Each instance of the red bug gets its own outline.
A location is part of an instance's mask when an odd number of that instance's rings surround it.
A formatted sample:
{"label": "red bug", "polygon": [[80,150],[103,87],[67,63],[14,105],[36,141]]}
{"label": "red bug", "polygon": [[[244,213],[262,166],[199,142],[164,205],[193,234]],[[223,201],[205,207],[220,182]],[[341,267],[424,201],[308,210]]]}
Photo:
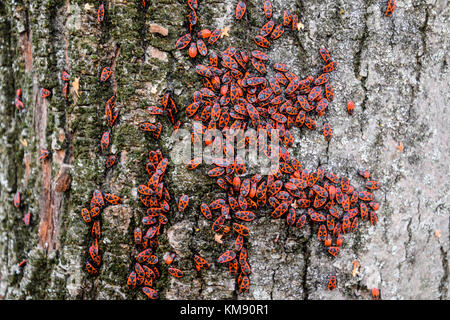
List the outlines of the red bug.
{"label": "red bug", "polygon": [[20,268],[24,267],[27,262],[27,260],[25,259],[21,261],[18,265],[19,269]]}
{"label": "red bug", "polygon": [[292,19],[292,14],[291,16],[290,10],[285,10],[283,14],[283,25],[285,26],[289,25]]}
{"label": "red bug", "polygon": [[337,257],[340,251],[340,248],[336,246],[330,246],[332,247],[328,247],[328,252],[335,257]]}
{"label": "red bug", "polygon": [[347,106],[347,111],[349,115],[353,115],[355,107],[354,102],[352,101],[348,101]]}
{"label": "red bug", "polygon": [[87,271],[90,275],[97,275],[98,273],[98,269],[95,267],[88,261],[87,263],[86,261],[85,267]]}
{"label": "red bug", "polygon": [[15,107],[20,111],[22,111],[24,109],[24,105],[22,101],[18,98],[16,96],[15,101]]}
{"label": "red bug", "polygon": [[61,75],[61,79],[66,82],[70,81],[70,75],[66,72],[68,71],[63,70],[62,74]]}
{"label": "red bug", "polygon": [[190,161],[186,166],[189,170],[192,170],[199,166],[202,162],[202,158],[200,157],[196,158],[195,158]]}
{"label": "red bug", "polygon": [[188,14],[188,18],[190,25],[190,30],[192,30],[192,27],[196,25],[198,20],[198,18],[195,10],[193,10]]}
{"label": "red bug", "polygon": [[246,10],[246,6],[245,2],[241,1],[237,4],[235,12],[235,18],[238,20],[242,19],[242,18],[244,15]]}
{"label": "red bug", "polygon": [[173,276],[174,277],[178,278],[182,278],[184,275],[183,271],[182,271],[179,269],[171,267],[169,267],[168,270],[169,274]]}
{"label": "red bug", "polygon": [[198,9],[198,4],[197,0],[188,0],[188,4],[191,9],[194,10]]}
{"label": "red bug", "polygon": [[[284,32],[284,28],[282,24],[280,24],[275,27],[274,28],[271,35],[271,39],[275,40],[279,38]],[[270,41],[269,43],[269,48],[270,46]]]}
{"label": "red bug", "polygon": [[209,269],[210,265],[208,261],[200,256],[199,255],[195,255],[194,258],[195,263],[201,267],[203,269]]}
{"label": "red bug", "polygon": [[91,208],[96,206],[101,207],[105,206],[104,205],[104,201],[103,196],[100,190],[94,190],[92,199],[91,200]]}
{"label": "red bug", "polygon": [[330,290],[330,291],[335,289],[337,284],[337,279],[335,275],[331,275],[333,276],[330,276],[330,278],[328,282],[328,290]]}
{"label": "red bug", "polygon": [[89,214],[90,213],[91,218],[93,218],[97,216],[101,212],[99,207],[94,207],[90,210]]}
{"label": "red bug", "polygon": [[135,271],[131,271],[127,278],[127,287],[130,289],[134,289],[136,287],[137,281],[137,276]]}
{"label": "red bug", "polygon": [[40,160],[44,160],[48,158],[50,154],[50,152],[48,150],[44,149],[43,148],[40,152]]}
{"label": "red bug", "polygon": [[375,190],[380,188],[380,183],[378,181],[372,180],[371,181],[367,181],[365,187],[370,190]]}
{"label": "red bug", "polygon": [[272,16],[273,9],[271,1],[267,0],[264,3],[264,14],[267,19],[270,19]]}
{"label": "red bug", "polygon": [[51,91],[49,89],[43,88],[41,90],[41,96],[42,98],[46,98],[50,96],[51,95]]}
{"label": "red bug", "polygon": [[249,228],[241,224],[235,223],[233,223],[233,230],[239,234],[245,237],[248,237],[250,233],[250,232]]}
{"label": "red bug", "polygon": [[323,240],[324,242],[327,236],[327,231],[326,226],[322,224],[323,225],[320,225],[318,232],[318,240],[322,242]]}
{"label": "red bug", "polygon": [[17,191],[14,197],[13,202],[15,207],[18,208],[20,207],[21,203],[21,194]]}
{"label": "red bug", "polygon": [[373,299],[375,300],[379,300],[380,296],[380,292],[378,288],[372,288],[371,292],[372,294]]}
{"label": "red bug", "polygon": [[334,90],[332,86],[329,82],[327,82],[324,87],[325,89],[325,95],[329,102],[334,100]]}
{"label": "red bug", "polygon": [[298,29],[299,19],[297,14],[293,14],[295,15],[292,15],[292,30],[294,31]]}
{"label": "red bug", "polygon": [[104,195],[104,199],[111,204],[116,205],[121,203],[122,201],[122,200],[119,196],[109,193],[107,193]]}
{"label": "red bug", "polygon": [[94,239],[100,239],[101,237],[101,229],[100,222],[101,221],[97,220],[95,221],[94,222],[92,226],[91,233],[91,234]]}
{"label": "red bug", "polygon": [[110,67],[104,67],[102,71],[100,77],[100,81],[102,82],[106,82],[109,78],[111,76],[111,72],[112,72]]}
{"label": "red bug", "polygon": [[239,288],[241,292],[245,292],[248,291],[250,283],[250,280],[248,276],[246,275],[244,275],[241,280]]}
{"label": "red bug", "polygon": [[322,72],[324,73],[328,73],[335,70],[337,66],[337,62],[336,61],[332,61],[322,68]]}
{"label": "red bug", "polygon": [[269,20],[268,22],[261,27],[260,31],[260,35],[264,37],[266,37],[270,35],[273,30],[274,26],[275,26],[275,22],[273,20]]}
{"label": "red bug", "polygon": [[142,238],[143,240],[142,236],[143,236],[141,228],[137,227],[136,229],[135,227],[134,234],[134,239],[135,243],[139,245],[140,244],[142,243]]}
{"label": "red bug", "polygon": [[386,11],[386,16],[388,17],[392,16],[393,13],[395,8],[395,0],[389,0],[388,3]]}
{"label": "red bug", "polygon": [[206,203],[202,203],[200,206],[201,213],[205,216],[206,219],[210,220],[212,219],[212,215],[209,207]]}
{"label": "red bug", "polygon": [[83,219],[86,223],[90,223],[91,221],[91,215],[88,209],[84,208],[82,208],[81,213]]}
{"label": "red bug", "polygon": [[24,215],[23,221],[24,221],[25,226],[29,226],[30,224],[31,218],[31,214],[32,213],[28,212]]}
{"label": "red bug", "polygon": [[208,38],[208,42],[209,44],[213,44],[220,38],[222,34],[222,30],[218,29],[214,30],[211,34],[211,37]]}
{"label": "red bug", "polygon": [[324,122],[323,127],[323,133],[325,140],[329,142],[332,138],[332,131],[331,127],[328,122]]}
{"label": "red bug", "polygon": [[210,37],[212,33],[211,32],[209,29],[204,29],[200,30],[197,34],[197,37],[200,38],[205,39]]}
{"label": "red bug", "polygon": [[366,179],[370,178],[370,173],[368,171],[364,170],[358,170],[358,174],[362,177]]}
{"label": "red bug", "polygon": [[104,20],[105,10],[104,5],[105,4],[101,3],[98,8],[98,10],[97,14],[98,20],[99,22],[103,22]]}
{"label": "red bug", "polygon": [[235,217],[238,219],[245,221],[251,221],[255,219],[256,217],[256,216],[253,212],[249,211],[238,211],[236,212],[235,213]]}
{"label": "red bug", "polygon": [[365,191],[360,191],[358,194],[359,199],[363,200],[364,201],[370,201],[374,200],[374,195],[372,193]]}
{"label": "red bug", "polygon": [[325,48],[320,48],[319,51],[319,53],[322,58],[327,65],[330,61],[331,63],[331,56],[327,49]]}
{"label": "red bug", "polygon": [[142,292],[150,299],[157,299],[159,298],[159,294],[158,293],[155,289],[145,286],[143,287],[142,288]]}
{"label": "red bug", "polygon": [[268,55],[258,50],[253,50],[251,53],[251,55],[257,59],[261,60],[266,61],[269,59]]}
{"label": "red bug", "polygon": [[117,161],[117,157],[115,155],[111,155],[107,158],[106,163],[106,167],[109,168],[113,166],[116,162]]}
{"label": "red bug", "polygon": [[102,150],[106,150],[109,146],[110,140],[110,134],[107,130],[106,132],[104,132],[101,138],[101,142],[100,142]]}
{"label": "red bug", "polygon": [[372,225],[376,225],[378,220],[376,213],[374,211],[370,211],[369,215],[370,219],[371,226]]}
{"label": "red bug", "polygon": [[202,56],[206,56],[208,51],[207,52],[207,48],[206,45],[202,39],[198,39],[196,43],[198,51]]}
{"label": "red bug", "polygon": [[69,84],[67,81],[64,85],[62,92],[64,99],[67,101],[68,94]]}
{"label": "red bug", "polygon": [[184,212],[189,203],[189,196],[187,195],[182,195],[179,200],[178,205],[178,209],[180,212]]}
{"label": "red bug", "polygon": [[236,253],[234,252],[235,251],[229,250],[225,252],[217,259],[218,264],[219,263],[225,263],[230,261],[236,258]]}
{"label": "red bug", "polygon": [[369,206],[375,211],[377,211],[379,208],[379,203],[371,201],[370,203],[369,201]]}

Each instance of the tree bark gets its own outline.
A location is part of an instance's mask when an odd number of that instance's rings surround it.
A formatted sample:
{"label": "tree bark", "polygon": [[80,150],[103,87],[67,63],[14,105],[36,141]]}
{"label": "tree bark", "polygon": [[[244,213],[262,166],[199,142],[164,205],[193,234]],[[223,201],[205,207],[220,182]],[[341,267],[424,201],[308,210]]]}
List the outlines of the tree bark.
{"label": "tree bark", "polygon": [[[339,64],[331,79],[336,95],[325,116],[334,129],[333,139],[328,144],[318,130],[293,129],[295,141],[291,151],[309,171],[322,165],[357,182],[357,169],[364,168],[382,183],[382,188],[375,193],[380,205],[378,225],[361,224],[357,233],[347,235],[339,257],[331,260],[317,240],[312,225],[300,230],[272,220],[265,212],[252,224],[248,252],[252,269],[250,291],[242,295],[236,289],[233,278],[215,260],[227,248],[215,240],[211,227],[198,210],[200,203],[214,200],[220,193],[219,188],[202,171],[187,171],[185,167],[169,163],[166,179],[172,198],[168,224],[161,236],[157,255],[161,260],[166,252],[175,251],[177,266],[186,272],[182,279],[176,279],[163,272],[155,286],[163,299],[369,299],[373,287],[380,288],[382,299],[448,299],[449,209],[448,91],[448,2],[443,0],[399,1],[392,17],[385,17],[386,1],[313,0],[309,1],[274,0],[274,19],[279,21],[285,8],[298,15],[304,28],[296,32],[287,32],[267,51],[271,61],[287,63],[293,73],[303,76],[316,75],[322,65],[317,50],[324,45]],[[166,118],[161,118],[163,131],[158,141],[138,129],[138,124],[149,117],[145,106],[158,105],[167,88],[172,90],[179,109],[183,110],[191,102],[193,92],[201,86],[201,79],[195,74],[195,65],[203,61],[189,59],[186,52],[174,49],[176,40],[188,30],[188,4],[179,0],[152,1],[145,10],[139,1],[114,0],[105,2],[106,14],[104,23],[97,22],[98,1],[72,0],[0,1],[0,218],[0,295],[5,299],[144,299],[143,294],[126,289],[126,279],[136,252],[133,243],[133,230],[144,213],[136,189],[145,180],[148,151],[160,148],[165,156],[170,155],[172,127]],[[200,29],[230,28],[229,34],[207,49],[219,52],[230,46],[250,51],[256,49],[253,38],[265,22],[261,1],[247,1],[247,14],[239,23],[233,16],[237,1],[199,0],[198,14]],[[89,229],[80,216],[80,209],[88,206],[94,189],[116,194],[125,199],[121,205],[107,207],[102,213],[102,263],[99,276],[93,278],[83,269],[90,241]],[[111,169],[105,169],[106,153],[101,150],[100,139],[107,126],[104,114],[104,104],[114,93],[117,97],[116,107],[121,113],[112,131],[110,151],[118,156],[118,163]],[[211,269],[196,274],[192,257],[198,252],[211,263]],[[176,211],[176,200],[183,194],[189,194],[192,203],[182,215]],[[71,76],[68,102],[62,95],[63,82],[60,75],[66,69]],[[19,112],[14,106],[15,91],[22,88],[25,111]],[[112,77],[106,84],[99,81],[100,70],[111,65]],[[326,288],[330,274],[337,274],[338,288],[332,292]],[[39,161],[40,149],[52,151],[51,161]],[[345,110],[348,99],[356,103],[355,115],[349,116]],[[44,87],[52,89],[52,98],[42,99],[39,90]],[[17,191],[23,196],[20,210],[12,204]],[[24,226],[23,215],[29,211],[32,215],[31,227]],[[355,259],[360,263],[359,273],[351,275]],[[182,112],[180,117],[187,129],[191,122]],[[23,267],[17,266],[25,258],[28,263]]]}

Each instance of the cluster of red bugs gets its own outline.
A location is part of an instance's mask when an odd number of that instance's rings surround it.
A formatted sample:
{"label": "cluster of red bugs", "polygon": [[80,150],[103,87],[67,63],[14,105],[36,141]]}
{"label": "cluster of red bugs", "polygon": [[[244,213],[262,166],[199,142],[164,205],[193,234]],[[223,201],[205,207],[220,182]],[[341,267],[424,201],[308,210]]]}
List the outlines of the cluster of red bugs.
{"label": "cluster of red bugs", "polygon": [[[149,106],[147,109],[150,114],[155,116],[158,115],[162,115],[165,113],[173,126],[174,131],[175,130],[179,129],[181,125],[181,121],[175,119],[178,112],[178,110],[174,100],[170,92],[166,92],[163,97],[161,103],[163,107],[153,106]],[[145,131],[150,132],[153,138],[157,140],[161,134],[162,128],[162,124],[159,122],[155,123],[149,122],[144,122],[139,125],[141,130]]]}
{"label": "cluster of red bugs", "polygon": [[[179,38],[176,44],[177,49],[181,50],[187,48],[189,45],[188,53],[191,58],[195,58],[198,53],[202,56],[206,56],[208,52],[206,42],[211,45],[215,43],[222,35],[222,30],[216,29],[212,31],[208,29],[203,29],[195,33],[194,30],[195,26],[197,25],[198,19],[196,12],[198,8],[198,4],[197,0],[188,0],[188,6],[191,10],[188,16],[189,26],[189,33],[186,34]],[[194,39],[196,35],[197,40]]]}
{"label": "cluster of red bugs", "polygon": [[[213,150],[222,150],[226,157],[213,159],[214,167],[207,172],[227,194],[225,199],[221,198],[208,203],[201,203],[200,210],[206,219],[213,221],[212,229],[215,233],[230,234],[235,238],[233,248],[224,252],[218,257],[217,262],[227,264],[230,274],[236,276],[237,285],[242,293],[249,289],[251,268],[247,260],[246,242],[251,233],[249,227],[243,224],[256,218],[255,209],[272,208],[271,217],[275,219],[285,218],[288,225],[303,228],[308,220],[318,224],[318,240],[322,242],[331,256],[337,257],[343,244],[343,234],[356,231],[359,220],[369,220],[373,226],[377,221],[376,211],[379,207],[371,191],[380,188],[379,182],[368,180],[366,184],[367,191],[358,191],[351,185],[348,176],[341,177],[321,167],[310,173],[297,159],[291,158],[287,149],[294,143],[291,128],[304,126],[313,131],[317,126],[313,116],[322,117],[329,104],[334,98],[334,91],[329,81],[331,72],[338,66],[325,48],[320,48],[319,53],[325,64],[317,77],[309,76],[302,79],[290,71],[287,65],[274,62],[275,77],[266,77],[269,56],[260,50],[251,51],[251,59],[247,52],[231,47],[219,54],[209,52],[209,65],[196,65],[196,72],[202,77],[203,87],[193,93],[193,102],[185,110],[186,115],[203,124],[191,134],[192,143],[212,145]],[[278,131],[280,148],[278,156],[279,166],[272,168],[266,177],[256,174],[248,176],[244,160],[234,151],[250,146],[256,146],[269,158],[273,156],[271,147],[258,138],[263,130],[270,135],[273,129]],[[276,27],[272,20],[266,23],[255,38],[255,44],[262,48],[269,48],[271,44],[268,38],[277,39],[283,34],[285,27],[292,23],[292,30],[297,28],[298,17],[286,10],[283,15],[283,22]],[[236,19],[240,20],[245,15],[246,5],[241,0],[236,7]],[[212,136],[218,130],[237,139],[236,147],[223,139],[223,135]],[[329,142],[333,136],[329,123],[325,121],[323,129],[324,138]],[[202,158],[194,158],[186,166],[192,171],[202,163]],[[264,13],[269,20],[272,15],[271,1],[264,1]],[[184,195],[179,199],[179,210],[183,211],[188,204],[188,196]],[[251,127],[257,130],[257,136],[252,138],[244,134],[244,130]],[[336,288],[337,280],[333,274],[328,283],[329,290]],[[353,114],[354,104],[349,102],[348,112]],[[369,179],[371,175],[361,170],[362,177]],[[183,40],[183,36],[177,43],[177,49]],[[254,71],[249,68],[250,61]]]}
{"label": "cluster of red bugs", "polygon": [[[157,265],[159,260],[155,253],[159,244],[158,237],[162,232],[163,227],[168,223],[168,219],[166,215],[170,209],[169,202],[171,198],[170,194],[164,183],[164,178],[168,163],[168,159],[163,157],[162,152],[158,149],[149,152],[149,161],[146,165],[146,170],[150,178],[147,184],[143,184],[139,185],[137,190],[139,194],[141,203],[146,207],[146,213],[141,220],[142,225],[147,228],[146,230],[140,227],[136,227],[134,231],[134,242],[138,253],[135,257],[135,261],[127,279],[127,287],[130,289],[140,288],[143,293],[150,299],[156,299],[160,296],[154,288],[154,281],[160,277],[160,273]],[[173,276],[178,278],[183,276],[183,272],[177,268],[169,267],[168,272]],[[175,257],[172,253],[166,260],[166,264],[170,265]]]}
{"label": "cluster of red bugs", "polygon": [[[264,1],[264,16],[270,20],[261,27],[259,35],[255,36],[254,41],[259,47],[265,48],[269,48],[271,44],[270,40],[276,40],[282,36],[286,28],[290,26],[293,31],[296,31],[298,27],[299,19],[297,14],[292,14],[289,9],[284,11],[281,23],[277,24],[272,20],[273,7],[271,1]],[[246,6],[245,2],[241,1],[236,5],[235,16],[236,20],[241,20],[246,12]]]}
{"label": "cluster of red bugs", "polygon": [[90,203],[90,210],[86,208],[81,208],[81,215],[86,224],[90,225],[90,234],[92,239],[92,243],[88,250],[88,259],[86,262],[85,267],[88,273],[92,275],[98,275],[101,262],[101,255],[99,247],[99,242],[101,238],[101,211],[108,205],[118,205],[123,201],[119,196],[109,193],[104,193],[96,188],[93,193]]}

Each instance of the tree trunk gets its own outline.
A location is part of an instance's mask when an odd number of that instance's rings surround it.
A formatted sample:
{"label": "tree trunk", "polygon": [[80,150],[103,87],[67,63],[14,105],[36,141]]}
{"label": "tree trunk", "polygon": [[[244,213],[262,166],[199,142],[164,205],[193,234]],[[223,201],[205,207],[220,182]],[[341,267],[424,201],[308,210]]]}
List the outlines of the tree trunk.
{"label": "tree trunk", "polygon": [[[365,168],[382,183],[382,188],[374,193],[380,205],[378,225],[362,223],[357,232],[347,235],[339,257],[331,259],[317,239],[316,229],[310,224],[303,229],[290,228],[284,221],[274,221],[265,211],[252,223],[247,255],[252,269],[249,293],[238,293],[233,277],[215,259],[229,247],[216,241],[210,225],[198,208],[202,202],[215,200],[221,191],[202,169],[191,171],[170,161],[165,178],[172,197],[168,223],[161,236],[157,256],[162,260],[166,252],[176,251],[176,265],[186,273],[180,280],[169,276],[162,263],[162,277],[155,282],[162,299],[371,299],[371,288],[380,288],[382,299],[448,299],[449,207],[448,96],[448,3],[443,0],[399,1],[392,17],[385,17],[386,1],[313,0],[309,1],[274,0],[274,19],[279,22],[285,8],[297,13],[304,28],[296,32],[287,32],[266,51],[272,61],[285,63],[298,75],[316,75],[323,65],[317,50],[324,45],[339,64],[331,79],[336,95],[325,116],[333,127],[334,137],[328,144],[318,130],[293,129],[295,143],[290,152],[310,171],[321,165],[358,182],[357,169]],[[175,50],[176,39],[188,32],[188,7],[184,0],[151,1],[145,10],[140,1],[124,0],[105,1],[105,22],[97,22],[98,1],[72,0],[5,0],[0,2],[0,293],[4,299],[144,299],[144,294],[127,289],[126,282],[136,252],[132,234],[145,211],[139,200],[136,186],[147,181],[145,167],[149,151],[159,148],[168,158],[172,149],[169,139],[173,129],[166,117],[157,118],[164,124],[161,136],[157,141],[137,126],[149,117],[145,106],[159,105],[164,92],[170,88],[180,110],[191,103],[193,92],[202,86],[194,67],[203,59],[190,60],[186,51]],[[199,28],[220,29],[230,27],[229,34],[207,49],[219,52],[230,46],[250,51],[256,49],[253,38],[265,22],[261,1],[247,1],[247,13],[241,21],[234,20],[236,1],[200,0],[198,10]],[[123,197],[123,203],[103,209],[100,248],[103,260],[98,277],[89,276],[84,267],[91,241],[90,231],[80,214],[81,208],[88,207],[95,188]],[[118,156],[118,163],[110,169],[105,168],[106,153],[100,147],[101,134],[108,128],[104,114],[104,104],[115,93],[119,120],[112,130],[110,151]],[[197,252],[211,263],[211,269],[196,273],[192,258]],[[192,198],[188,209],[182,214],[176,210],[176,201],[184,193]],[[63,96],[62,69],[70,74],[70,90],[67,103]],[[17,88],[22,88],[23,112],[13,106]],[[99,81],[101,70],[107,66],[112,68],[112,78],[105,83]],[[337,274],[337,290],[327,291],[329,274]],[[356,102],[355,115],[349,116],[345,108],[349,100]],[[52,151],[51,160],[39,161],[40,149]],[[22,204],[18,209],[12,204],[15,193],[21,192]],[[51,98],[40,98],[42,87],[53,89]],[[32,213],[31,225],[26,228],[22,218],[27,211]],[[179,116],[187,129],[191,122],[181,111]],[[354,260],[360,263],[359,273],[352,274]],[[17,266],[25,258],[26,266]]]}

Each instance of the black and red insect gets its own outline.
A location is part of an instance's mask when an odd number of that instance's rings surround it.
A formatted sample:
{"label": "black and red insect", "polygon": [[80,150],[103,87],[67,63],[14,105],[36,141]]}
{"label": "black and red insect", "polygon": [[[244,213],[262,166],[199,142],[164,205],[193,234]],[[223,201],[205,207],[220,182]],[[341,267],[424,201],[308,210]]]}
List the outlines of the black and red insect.
{"label": "black and red insect", "polygon": [[331,275],[333,276],[330,276],[328,283],[328,290],[330,290],[330,291],[335,289],[337,285],[337,279],[335,275]]}
{"label": "black and red insect", "polygon": [[100,23],[104,21],[105,15],[105,7],[103,3],[101,3],[98,8],[97,13],[97,17],[99,23],[100,21]]}
{"label": "black and red insect", "polygon": [[110,77],[112,72],[110,67],[104,67],[102,71],[100,77],[100,81],[102,82],[106,82]]}
{"label": "black and red insect", "polygon": [[235,17],[237,20],[241,20],[243,17],[246,11],[246,6],[245,2],[241,1],[239,1],[236,7],[235,12]]}

